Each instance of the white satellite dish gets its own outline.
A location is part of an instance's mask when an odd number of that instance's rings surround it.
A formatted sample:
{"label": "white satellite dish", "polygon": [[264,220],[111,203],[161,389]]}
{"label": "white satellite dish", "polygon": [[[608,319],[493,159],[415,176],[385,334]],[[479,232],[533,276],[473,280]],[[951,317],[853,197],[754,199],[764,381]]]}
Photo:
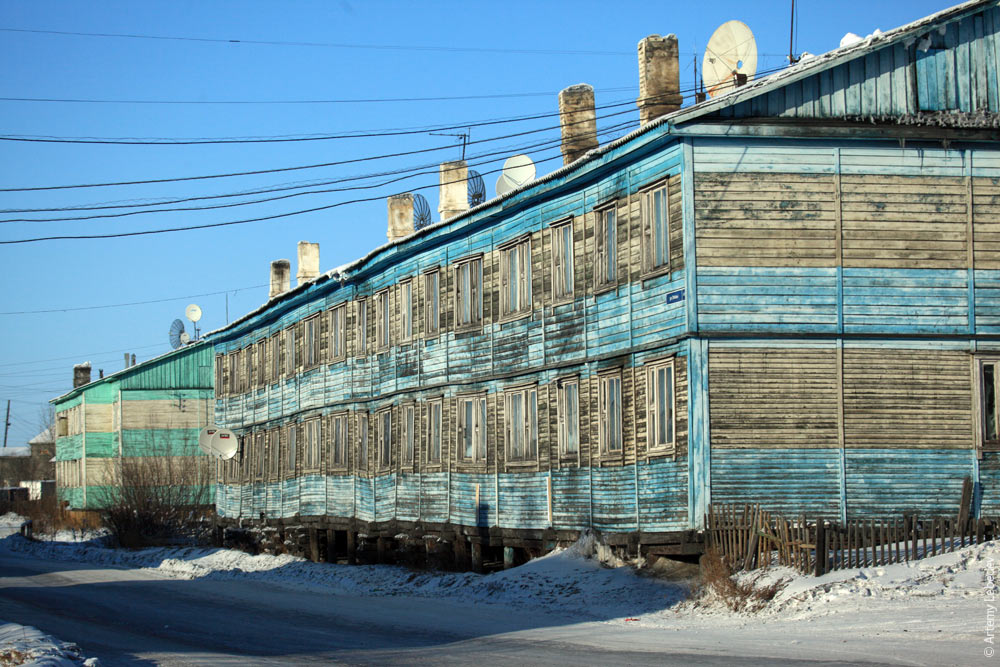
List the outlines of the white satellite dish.
{"label": "white satellite dish", "polygon": [[202,310],[197,304],[191,304],[186,307],[185,314],[188,319],[193,322],[197,322],[201,319],[202,315]]}
{"label": "white satellite dish", "polygon": [[185,331],[180,333],[179,340],[182,345],[187,345],[190,341],[190,335]]}
{"label": "white satellite dish", "polygon": [[199,436],[199,447],[208,454],[223,460],[229,460],[235,456],[239,447],[239,442],[237,436],[230,429],[222,428],[215,426],[207,426],[200,431]]}
{"label": "white satellite dish", "polygon": [[757,66],[757,48],[753,33],[747,25],[737,20],[731,20],[718,27],[713,34],[708,43],[703,61],[703,84],[710,98],[723,94],[753,79]]}
{"label": "white satellite dish", "polygon": [[497,195],[501,196],[529,182],[535,178],[536,170],[534,163],[527,155],[520,154],[511,157],[506,160],[501,174],[498,178],[496,186]]}

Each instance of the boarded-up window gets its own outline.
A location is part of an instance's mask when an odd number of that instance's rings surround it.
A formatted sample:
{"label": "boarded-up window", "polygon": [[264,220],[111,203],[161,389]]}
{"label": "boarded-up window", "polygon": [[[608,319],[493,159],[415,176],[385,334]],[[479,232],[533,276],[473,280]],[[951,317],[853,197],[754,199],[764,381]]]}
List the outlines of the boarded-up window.
{"label": "boarded-up window", "polygon": [[613,374],[602,375],[599,379],[599,434],[601,454],[614,454],[622,452],[621,405],[621,375],[617,372]]}
{"label": "boarded-up window", "polygon": [[485,396],[468,396],[458,398],[458,417],[460,452],[463,460],[476,463],[485,462],[486,456],[486,441],[487,405]]}
{"label": "boarded-up window", "polygon": [[402,418],[401,421],[402,430],[401,439],[401,458],[404,465],[412,466],[414,460],[415,440],[415,405],[408,404],[401,407]]}
{"label": "boarded-up window", "polygon": [[551,227],[552,240],[552,273],[553,297],[556,301],[571,299],[573,295],[574,287],[573,227],[572,218]]}
{"label": "boarded-up window", "polygon": [[674,365],[673,360],[653,364],[647,367],[647,382],[646,386],[647,410],[647,445],[650,450],[672,450],[675,445],[674,384]]}
{"label": "boarded-up window", "polygon": [[538,441],[537,414],[537,391],[535,387],[530,387],[505,391],[504,396],[505,436],[507,457],[507,461],[537,461]]}
{"label": "boarded-up window", "polygon": [[442,400],[435,400],[428,403],[427,457],[427,462],[434,464],[441,462],[442,415]]}
{"label": "boarded-up window", "polygon": [[347,463],[348,413],[335,415],[330,418],[330,433],[328,437],[330,449],[329,459],[332,465],[336,467],[345,467]]}
{"label": "boarded-up window", "polygon": [[317,365],[320,359],[320,322],[317,314],[304,321],[304,358],[302,361],[305,368],[311,368]]}
{"label": "boarded-up window", "polygon": [[279,474],[280,460],[280,431],[277,429],[271,429],[268,434],[268,474],[274,478]]}
{"label": "boarded-up window", "polygon": [[400,338],[402,342],[408,342],[412,339],[413,331],[412,308],[412,282],[408,280],[400,283],[399,290],[400,324]]}
{"label": "boarded-up window", "polygon": [[613,205],[596,211],[595,250],[595,287],[601,287],[611,285],[617,281],[617,230],[616,209]]}
{"label": "boarded-up window", "polygon": [[643,269],[648,273],[669,267],[670,257],[669,216],[668,186],[666,182],[641,193],[641,213],[643,237]]}
{"label": "boarded-up window", "polygon": [[344,359],[346,355],[345,337],[346,315],[346,308],[343,304],[331,310],[330,315],[330,361],[336,361]]}
{"label": "boarded-up window", "polygon": [[389,291],[387,288],[375,295],[376,345],[378,350],[388,348],[390,341],[390,331],[391,321]]}
{"label": "boarded-up window", "polygon": [[283,348],[280,334],[273,334],[270,339],[269,349],[270,363],[271,370],[269,376],[269,381],[276,384],[280,379],[283,360],[282,358]]}
{"label": "boarded-up window", "polygon": [[440,270],[434,270],[425,274],[424,279],[424,286],[425,290],[424,299],[424,330],[425,336],[431,337],[436,336],[439,330],[440,322],[439,289],[440,290]]}
{"label": "boarded-up window", "polygon": [[570,380],[562,380],[557,383],[557,403],[559,451],[561,456],[574,457],[578,456],[579,450],[579,382],[575,379]]}
{"label": "boarded-up window", "polygon": [[255,371],[255,386],[264,386],[266,383],[267,368],[266,351],[266,339],[262,339],[256,343],[255,348],[256,353],[254,365]]}
{"label": "boarded-up window", "polygon": [[501,249],[501,316],[509,316],[531,311],[532,305],[531,282],[531,247],[530,238],[526,238],[507,246]]}
{"label": "boarded-up window", "polygon": [[239,384],[238,380],[239,376],[239,357],[238,352],[232,352],[228,355],[228,366],[227,391],[226,393],[231,395],[239,393]]}
{"label": "boarded-up window", "polygon": [[460,261],[455,268],[456,285],[455,290],[455,323],[457,327],[477,325],[481,323],[482,317],[482,261],[480,257]]}
{"label": "boarded-up window", "polygon": [[314,418],[304,422],[303,465],[304,469],[314,470],[320,466],[321,422],[319,418]]}
{"label": "boarded-up window", "polygon": [[392,412],[391,408],[387,408],[377,413],[376,419],[377,429],[377,452],[378,466],[381,468],[386,468],[390,466],[391,462],[392,436]]}

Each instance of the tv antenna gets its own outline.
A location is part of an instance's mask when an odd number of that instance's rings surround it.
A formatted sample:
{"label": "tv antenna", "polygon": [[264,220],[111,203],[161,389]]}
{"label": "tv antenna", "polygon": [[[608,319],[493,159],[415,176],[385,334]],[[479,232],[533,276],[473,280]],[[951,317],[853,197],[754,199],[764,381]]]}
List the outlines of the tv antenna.
{"label": "tv antenna", "polygon": [[468,127],[465,132],[455,133],[442,133],[430,132],[429,134],[433,136],[448,136],[460,138],[462,139],[462,145],[461,160],[465,161],[466,146],[471,135],[471,127]]}
{"label": "tv antenna", "polygon": [[429,204],[424,196],[414,192],[413,199],[414,231],[419,230],[431,224],[432,220],[432,214]]}
{"label": "tv antenna", "polygon": [[709,40],[703,60],[703,83],[709,98],[723,94],[736,87],[744,85],[753,78],[757,67],[757,48],[753,33],[747,25],[737,20],[731,20],[718,27]]}
{"label": "tv antenna", "polygon": [[191,304],[186,307],[185,314],[187,319],[191,321],[193,325],[194,335],[194,340],[198,340],[199,331],[196,323],[202,318],[202,310],[197,304]]}
{"label": "tv antenna", "polygon": [[468,193],[468,198],[469,206],[473,207],[486,201],[486,191],[484,182],[481,175],[475,170],[469,169],[467,173]]}
{"label": "tv antenna", "polygon": [[536,170],[534,163],[527,155],[520,154],[508,158],[497,181],[496,188],[497,195],[501,196],[529,182],[535,178]]}

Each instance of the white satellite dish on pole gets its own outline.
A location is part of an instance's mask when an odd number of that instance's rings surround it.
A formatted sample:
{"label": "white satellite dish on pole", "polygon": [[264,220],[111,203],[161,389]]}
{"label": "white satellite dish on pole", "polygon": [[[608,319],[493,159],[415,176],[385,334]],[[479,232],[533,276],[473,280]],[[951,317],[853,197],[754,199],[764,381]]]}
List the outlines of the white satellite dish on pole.
{"label": "white satellite dish on pole", "polygon": [[536,170],[534,163],[527,155],[520,154],[511,157],[506,160],[501,174],[498,178],[496,186],[497,195],[501,196],[529,182],[535,178]]}
{"label": "white satellite dish on pole", "polygon": [[196,304],[191,304],[186,307],[185,313],[186,317],[193,323],[194,335],[194,339],[198,340],[198,331],[197,322],[202,318],[202,309]]}
{"label": "white satellite dish on pole", "polygon": [[238,437],[229,429],[211,425],[202,429],[199,435],[199,447],[207,454],[223,460],[229,460],[235,456],[239,447]]}
{"label": "white satellite dish on pole", "polygon": [[757,48],[753,33],[747,25],[737,20],[731,20],[718,27],[713,34],[708,43],[703,61],[703,82],[708,96],[714,97],[725,93],[753,79],[757,66]]}

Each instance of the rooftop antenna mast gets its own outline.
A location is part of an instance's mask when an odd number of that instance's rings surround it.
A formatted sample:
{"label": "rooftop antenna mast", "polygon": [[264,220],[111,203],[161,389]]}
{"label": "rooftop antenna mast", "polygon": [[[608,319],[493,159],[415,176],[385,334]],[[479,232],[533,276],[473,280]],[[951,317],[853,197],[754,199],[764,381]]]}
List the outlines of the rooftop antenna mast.
{"label": "rooftop antenna mast", "polygon": [[447,136],[462,138],[462,149],[461,160],[465,161],[466,147],[467,143],[471,135],[471,127],[467,127],[465,132],[455,133],[442,133],[430,132],[429,134],[433,136]]}
{"label": "rooftop antenna mast", "polygon": [[791,0],[791,9],[790,30],[789,53],[788,57],[790,66],[796,64],[801,59],[794,55],[794,46],[795,12],[795,0]]}

